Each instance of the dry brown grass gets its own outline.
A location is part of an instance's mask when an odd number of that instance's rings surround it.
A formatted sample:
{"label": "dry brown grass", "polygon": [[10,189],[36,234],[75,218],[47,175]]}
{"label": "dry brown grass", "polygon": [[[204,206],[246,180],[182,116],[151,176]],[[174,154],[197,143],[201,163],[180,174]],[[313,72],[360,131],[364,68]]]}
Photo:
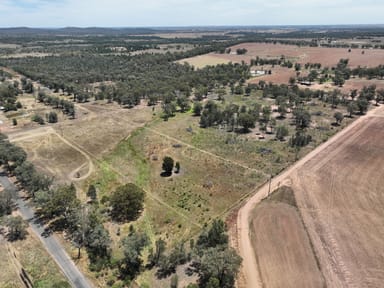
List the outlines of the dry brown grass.
{"label": "dry brown grass", "polygon": [[210,65],[214,66],[220,64],[227,64],[231,61],[229,60],[218,57],[216,57],[210,54],[205,54],[207,55],[201,55],[189,58],[183,59],[176,62],[182,64],[186,62],[196,68],[203,68]]}
{"label": "dry brown grass", "polygon": [[5,239],[0,235],[0,253],[1,257],[0,266],[0,287],[8,288],[15,287],[23,287],[23,284],[21,280],[18,275],[18,271],[13,263],[13,258],[11,257],[14,257],[9,250],[9,247]]}
{"label": "dry brown grass", "polygon": [[71,182],[76,176],[72,174],[74,170],[84,165],[84,169],[79,169],[79,178],[83,174],[87,173],[87,169],[89,169],[89,164],[83,154],[66,143],[55,134],[48,134],[40,136],[34,137],[16,142],[16,143],[28,152],[28,159],[33,162],[38,169],[44,171],[44,173],[53,176],[57,181],[66,183],[67,182]]}
{"label": "dry brown grass", "polygon": [[2,258],[0,262],[0,286],[12,288],[17,287],[25,287],[19,276],[23,268],[35,287],[52,287],[56,284],[60,285],[57,287],[70,287],[65,278],[56,264],[41,244],[31,230],[26,239],[13,242],[8,242],[0,235],[0,254]]}

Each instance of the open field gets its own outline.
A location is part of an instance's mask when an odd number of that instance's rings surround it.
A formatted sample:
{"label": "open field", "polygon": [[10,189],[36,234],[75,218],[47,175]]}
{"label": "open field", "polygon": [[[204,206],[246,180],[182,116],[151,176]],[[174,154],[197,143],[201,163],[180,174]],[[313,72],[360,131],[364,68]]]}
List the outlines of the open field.
{"label": "open field", "polygon": [[[294,45],[273,44],[261,43],[245,43],[230,47],[233,52],[240,48],[244,48],[248,50],[245,55],[211,53],[177,61],[181,63],[187,62],[197,68],[202,68],[208,65],[214,65],[231,62],[236,63],[240,63],[243,61],[249,64],[251,60],[257,57],[263,58],[276,59],[284,55],[286,59],[294,63],[299,63],[303,65],[307,63],[321,63],[323,67],[331,68],[336,66],[340,59],[349,59],[349,67],[354,68],[358,66],[365,67],[375,67],[384,62],[384,50],[380,49],[353,49],[349,53],[347,48],[302,47]],[[258,69],[273,71],[270,75],[257,76],[247,81],[250,83],[257,83],[261,80],[278,84],[288,84],[290,77],[297,77],[295,69],[285,67],[266,65],[258,66]],[[309,88],[316,89],[331,90],[336,88],[340,89],[344,92],[349,92],[353,89],[359,90],[368,85],[375,84],[379,90],[384,88],[384,80],[372,79],[374,80],[351,78],[341,87],[334,86],[332,83],[316,84]],[[307,88],[303,86],[300,88]]]}
{"label": "open field", "polygon": [[384,245],[382,240],[384,233],[383,216],[384,196],[382,192],[383,154],[384,145],[382,141],[384,136],[382,128],[384,124],[384,119],[381,114],[364,120],[341,138],[305,164],[292,176],[293,186],[300,209],[312,240],[328,285],[330,287],[380,287],[384,280],[383,276],[384,266]]}
{"label": "open field", "polygon": [[[321,63],[323,67],[328,67],[330,68],[338,63],[341,58],[349,58],[349,65],[353,68],[358,66],[365,67],[374,67],[384,62],[384,50],[381,49],[351,49],[350,54],[347,48],[336,48],[314,47],[299,47],[295,45],[270,44],[264,43],[244,43],[231,47],[232,52],[237,50],[235,49],[243,48],[247,49],[247,53],[245,55],[221,54],[212,54],[212,55],[221,59],[225,59],[234,62],[239,62],[244,61],[248,63],[257,56],[261,58],[270,58],[274,59],[279,58],[284,55],[286,59],[303,64],[308,63]],[[364,54],[361,53],[364,50]]]}
{"label": "open field", "polygon": [[[381,240],[383,236],[382,214],[383,196],[380,192],[380,176],[383,172],[382,167],[382,144],[379,139],[383,137],[381,129],[384,119],[384,110],[382,106],[359,119],[327,142],[317,148],[272,180],[271,186],[273,191],[282,184],[291,185],[294,190],[298,208],[313,245],[315,254],[326,283],[327,287],[381,287],[383,266],[383,244]],[[232,245],[238,248],[244,260],[242,275],[239,279],[239,287],[262,287],[263,283],[255,257],[249,257],[252,246],[248,238],[250,213],[254,208],[268,193],[267,183],[239,210],[235,228],[239,236],[238,242],[234,241]]]}
{"label": "open field", "polygon": [[211,54],[206,54],[208,55],[201,55],[189,58],[184,59],[177,61],[178,63],[182,64],[187,63],[195,67],[196,68],[203,68],[206,66],[213,65],[226,64],[232,61],[229,60],[220,58],[221,57],[215,57],[215,56]]}
{"label": "open field", "polygon": [[253,234],[252,236],[261,276],[265,287],[324,287],[322,276],[317,266],[307,234],[296,208],[286,203],[278,202],[265,201],[256,208],[252,220]]}
{"label": "open field", "polygon": [[93,169],[93,166],[90,160],[85,156],[88,156],[64,141],[61,137],[52,131],[48,130],[46,134],[39,136],[34,133],[28,138],[24,133],[23,138],[10,137],[10,140],[15,142],[29,153],[28,157],[30,161],[34,162],[37,168],[54,177],[58,182],[66,183],[77,180],[91,173]]}
{"label": "open field", "polygon": [[[121,108],[113,104],[105,105],[101,103],[97,104],[86,103],[81,105],[77,105],[78,110],[76,119],[70,120],[63,118],[59,115],[59,123],[52,125],[47,124],[43,126],[33,123],[26,119],[24,124],[16,127],[12,127],[7,119],[3,118],[5,123],[2,128],[5,133],[6,130],[10,140],[17,143],[27,151],[29,159],[40,169],[49,175],[54,176],[57,181],[64,183],[73,181],[78,182],[87,178],[93,173],[94,168],[93,159],[101,159],[103,155],[113,150],[116,145],[138,127],[143,125],[151,119],[151,110],[144,105],[130,110]],[[27,109],[21,112],[28,115],[35,113],[36,109],[42,109],[47,106],[39,104],[26,105]],[[22,103],[27,103],[29,98],[25,98]]]}

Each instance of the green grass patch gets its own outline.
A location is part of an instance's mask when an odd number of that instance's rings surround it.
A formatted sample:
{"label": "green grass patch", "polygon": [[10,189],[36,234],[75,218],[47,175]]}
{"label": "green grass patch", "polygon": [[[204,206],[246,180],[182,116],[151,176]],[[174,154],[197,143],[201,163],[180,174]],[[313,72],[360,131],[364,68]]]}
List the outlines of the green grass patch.
{"label": "green grass patch", "polygon": [[291,187],[286,186],[282,186],[276,190],[268,197],[268,201],[279,202],[285,203],[292,206],[297,208],[297,204],[294,192]]}

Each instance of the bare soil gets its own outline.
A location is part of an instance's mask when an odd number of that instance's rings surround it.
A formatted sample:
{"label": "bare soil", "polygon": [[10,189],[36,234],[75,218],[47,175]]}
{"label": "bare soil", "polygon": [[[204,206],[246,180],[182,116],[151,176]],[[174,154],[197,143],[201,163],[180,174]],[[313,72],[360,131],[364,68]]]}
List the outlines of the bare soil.
{"label": "bare soil", "polygon": [[383,240],[384,232],[384,207],[383,181],[384,165],[383,167],[384,156],[382,152],[384,148],[383,137],[384,118],[376,116],[366,119],[352,129],[335,143],[331,145],[305,164],[292,175],[293,185],[299,206],[311,237],[322,268],[324,272],[328,287],[382,287],[384,279],[384,244]]}
{"label": "bare soil", "polygon": [[[244,55],[226,54],[211,54],[216,57],[229,60],[233,62],[239,62],[244,61],[248,63],[257,56],[261,58],[276,58],[284,55],[286,59],[294,60],[296,62],[304,64],[307,63],[321,63],[323,67],[328,67],[330,68],[338,63],[341,58],[349,58],[349,65],[353,68],[358,66],[365,67],[375,67],[379,64],[384,62],[384,50],[380,49],[353,49],[349,53],[347,48],[335,48],[313,47],[299,47],[295,45],[272,44],[262,43],[244,43],[231,47],[231,51],[235,51],[239,48],[243,48],[247,49],[247,53]],[[365,54],[361,54],[363,50]]]}
{"label": "bare soil", "polygon": [[307,234],[297,211],[294,207],[284,203],[272,202],[266,201],[259,205],[255,211],[252,220],[253,231],[252,235],[256,257],[257,257],[261,276],[263,282],[266,287],[317,287],[321,288],[324,285],[321,273],[317,266]]}
{"label": "bare soil", "polygon": [[[370,111],[366,116],[360,118],[328,141],[318,147],[272,180],[271,185],[272,191],[281,185],[291,185],[294,189],[298,207],[314,248],[315,255],[319,262],[327,287],[381,287],[383,282],[384,260],[384,242],[382,241],[384,233],[383,216],[384,197],[381,192],[383,169],[383,144],[384,106]],[[253,253],[254,249],[250,237],[250,228],[251,212],[262,199],[268,196],[269,186],[266,182],[245,204],[239,211],[235,229],[229,230],[238,235],[238,241],[231,242],[243,258],[243,267],[238,280],[238,286],[254,288],[264,286],[259,267]]]}

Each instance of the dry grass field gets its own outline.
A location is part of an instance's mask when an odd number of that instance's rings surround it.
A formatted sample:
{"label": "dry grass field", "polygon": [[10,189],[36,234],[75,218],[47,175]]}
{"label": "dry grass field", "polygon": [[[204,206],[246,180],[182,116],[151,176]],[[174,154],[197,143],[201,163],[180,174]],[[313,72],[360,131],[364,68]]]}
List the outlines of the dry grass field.
{"label": "dry grass field", "polygon": [[226,64],[230,62],[230,60],[214,56],[213,54],[207,54],[205,55],[201,55],[189,58],[184,59],[177,61],[178,63],[182,64],[187,63],[199,69],[199,68],[203,68],[210,65],[213,66],[221,64]]}
{"label": "dry grass field", "polygon": [[0,253],[1,257],[0,266],[0,287],[9,288],[21,288],[26,287],[22,281],[20,275],[24,269],[34,287],[70,287],[60,270],[31,230],[25,239],[13,242],[9,242],[4,239],[3,235],[0,235]]}
{"label": "dry grass field", "polygon": [[86,179],[92,175],[95,169],[95,162],[114,149],[116,145],[138,127],[142,126],[153,118],[151,109],[144,104],[132,109],[124,109],[114,104],[104,104],[104,102],[95,102],[76,105],[77,113],[76,119],[71,120],[64,117],[58,111],[59,123],[53,124],[39,125],[30,121],[29,116],[37,112],[43,115],[50,109],[46,106],[34,102],[30,96],[24,96],[21,100],[25,108],[21,113],[18,126],[12,127],[9,119],[2,117],[4,123],[2,127],[3,132],[7,132],[9,139],[24,148],[28,154],[29,160],[33,162],[37,168],[52,176],[60,183],[77,182],[77,187],[81,188]]}

